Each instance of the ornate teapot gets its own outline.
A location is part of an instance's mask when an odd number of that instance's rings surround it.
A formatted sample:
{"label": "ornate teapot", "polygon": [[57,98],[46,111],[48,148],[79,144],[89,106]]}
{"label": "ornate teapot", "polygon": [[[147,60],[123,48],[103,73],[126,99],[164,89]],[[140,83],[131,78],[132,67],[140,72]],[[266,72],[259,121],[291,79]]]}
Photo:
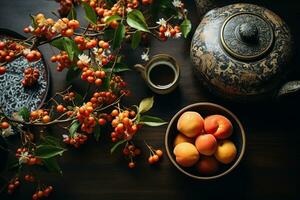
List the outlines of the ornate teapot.
{"label": "ornate teapot", "polygon": [[204,16],[195,33],[192,40],[190,54],[196,74],[212,93],[230,100],[243,101],[253,101],[262,99],[268,97],[285,95],[300,90],[300,81],[293,81],[283,84],[286,74],[289,70],[288,62],[290,59],[292,51],[291,47],[292,45],[291,34],[285,22],[270,10],[256,5],[248,4],[235,4],[211,10]]}

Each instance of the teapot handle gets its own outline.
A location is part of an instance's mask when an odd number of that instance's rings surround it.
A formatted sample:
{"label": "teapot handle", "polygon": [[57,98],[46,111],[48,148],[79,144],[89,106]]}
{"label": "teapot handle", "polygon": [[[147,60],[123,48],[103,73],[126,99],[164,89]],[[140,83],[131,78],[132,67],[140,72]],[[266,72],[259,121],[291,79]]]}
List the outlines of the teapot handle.
{"label": "teapot handle", "polygon": [[137,71],[139,71],[143,79],[146,80],[145,71],[145,67],[141,64],[135,64],[134,67]]}
{"label": "teapot handle", "polygon": [[279,90],[277,94],[277,98],[278,98],[289,95],[295,93],[300,92],[300,80],[296,80],[294,81],[290,81],[284,84]]}

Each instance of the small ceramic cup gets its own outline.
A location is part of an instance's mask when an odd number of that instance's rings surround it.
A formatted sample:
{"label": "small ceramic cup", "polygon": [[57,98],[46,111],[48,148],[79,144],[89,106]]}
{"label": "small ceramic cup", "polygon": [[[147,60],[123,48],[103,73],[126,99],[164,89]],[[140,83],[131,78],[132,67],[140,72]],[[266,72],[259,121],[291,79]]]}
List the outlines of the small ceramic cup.
{"label": "small ceramic cup", "polygon": [[149,87],[152,91],[158,94],[166,94],[172,92],[177,86],[179,82],[180,72],[180,68],[177,63],[175,59],[169,55],[165,54],[158,54],[152,57],[152,58],[146,65],[136,64],[135,67],[141,74],[143,78]]}

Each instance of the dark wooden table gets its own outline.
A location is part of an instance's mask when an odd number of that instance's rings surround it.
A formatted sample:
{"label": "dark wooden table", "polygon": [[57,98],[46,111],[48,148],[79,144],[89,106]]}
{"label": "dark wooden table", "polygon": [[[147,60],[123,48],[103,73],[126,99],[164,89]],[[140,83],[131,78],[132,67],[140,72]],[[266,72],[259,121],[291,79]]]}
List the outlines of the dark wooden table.
{"label": "dark wooden table", "polygon": [[[166,155],[158,166],[152,167],[143,161],[147,157],[142,157],[136,169],[132,170],[128,169],[124,160],[120,154],[110,155],[109,150],[111,146],[108,135],[103,135],[99,143],[91,141],[86,145],[78,150],[70,149],[60,161],[64,173],[63,177],[52,175],[45,175],[45,179],[55,187],[55,191],[49,199],[76,200],[115,199],[168,199],[172,200],[183,199],[281,199],[300,199],[297,182],[300,174],[300,136],[299,125],[300,117],[299,94],[288,98],[279,103],[242,104],[230,103],[214,97],[205,90],[194,77],[189,57],[190,38],[189,40],[175,40],[164,43],[153,41],[151,45],[151,55],[158,53],[167,53],[176,57],[182,69],[182,74],[179,88],[171,94],[164,96],[155,95],[147,88],[142,79],[136,72],[131,72],[125,75],[133,94],[126,102],[136,104],[143,98],[154,95],[156,102],[151,114],[156,115],[168,120],[181,108],[191,103],[208,101],[220,104],[230,109],[239,117],[245,128],[247,137],[247,145],[245,157],[238,168],[224,178],[213,181],[197,181],[184,176],[172,166]],[[23,27],[31,23],[28,15],[43,12],[50,16],[52,11],[56,10],[58,5],[52,1],[44,0],[5,0],[0,1],[0,27],[14,30],[22,34]],[[297,58],[300,54],[299,50],[300,42],[299,38],[300,32],[299,22],[300,18],[300,8],[299,3],[295,3],[291,0],[266,1],[257,1],[259,4],[269,8],[277,13],[287,21],[295,37],[295,57],[292,63],[296,68],[290,79],[300,79],[300,63]],[[138,143],[142,145],[144,139],[155,146],[163,148],[164,133],[167,127],[151,128],[144,127],[140,132],[138,138]],[[57,73],[53,64],[48,61],[51,71],[51,94],[66,88],[65,73]],[[185,1],[190,12],[190,16],[193,22],[194,30],[201,19],[197,16],[193,1]],[[29,186],[21,187],[21,192],[10,198],[12,199],[30,199],[33,189]],[[139,49],[126,57],[130,64],[140,62],[140,55],[143,49]],[[41,49],[48,60],[52,53],[50,46],[43,46]],[[73,83],[78,89],[85,89],[78,83]],[[53,134],[58,134],[57,129],[53,129]],[[0,199],[7,199],[7,197],[1,197]]]}

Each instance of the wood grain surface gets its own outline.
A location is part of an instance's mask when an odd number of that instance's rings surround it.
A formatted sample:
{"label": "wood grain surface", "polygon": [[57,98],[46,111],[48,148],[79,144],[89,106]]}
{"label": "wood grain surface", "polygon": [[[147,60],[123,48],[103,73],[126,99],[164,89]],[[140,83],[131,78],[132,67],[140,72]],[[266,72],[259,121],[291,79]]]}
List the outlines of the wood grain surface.
{"label": "wood grain surface", "polygon": [[[300,151],[300,132],[299,128],[300,118],[300,94],[289,97],[278,103],[267,102],[256,104],[241,104],[226,102],[213,96],[207,92],[195,78],[189,57],[190,38],[187,40],[174,40],[164,43],[152,40],[150,54],[167,53],[175,57],[181,67],[182,73],[178,89],[169,95],[161,96],[152,93],[137,72],[132,71],[125,75],[133,94],[125,103],[132,104],[137,104],[142,98],[154,95],[155,99],[154,109],[149,113],[169,120],[181,108],[192,103],[207,101],[217,103],[226,107],[238,116],[245,128],[247,139],[246,154],[239,167],[224,178],[213,181],[197,181],[186,177],[177,171],[165,155],[162,162],[158,166],[151,167],[146,163],[147,155],[141,157],[135,170],[128,170],[126,162],[120,154],[110,155],[110,149],[109,134],[103,134],[100,142],[89,141],[88,144],[77,150],[71,148],[60,161],[63,171],[63,176],[45,174],[45,180],[53,185],[55,191],[48,200],[108,200],[167,199],[171,200],[188,199],[249,199],[294,200],[299,199]],[[0,0],[0,27],[10,29],[22,33],[23,27],[30,23],[29,14],[35,14],[42,11],[49,16],[59,6],[54,1],[44,0]],[[300,29],[299,23],[300,17],[300,5],[298,1],[286,0],[251,1],[269,8],[286,20],[290,27],[294,36],[295,46],[295,56],[292,62],[296,69],[288,78],[292,80],[300,79],[299,41]],[[164,148],[164,136],[167,126],[156,128],[144,127],[137,136],[138,144],[143,147],[143,138],[154,146]],[[49,46],[45,45],[41,48],[43,53],[48,60],[51,71],[51,94],[66,88],[65,73],[57,73],[54,64],[50,63],[49,59],[53,52]],[[34,189],[29,185],[21,187],[21,191],[12,197],[0,196],[0,199],[30,199]],[[201,18],[197,15],[193,1],[186,0],[194,31]],[[128,53],[126,59],[130,65],[141,62],[140,55],[144,49],[140,48],[134,52]],[[82,91],[87,87],[76,81],[73,86]],[[52,133],[56,135],[62,134],[60,130],[53,126]],[[218,1],[222,4],[233,2],[234,1]]]}

